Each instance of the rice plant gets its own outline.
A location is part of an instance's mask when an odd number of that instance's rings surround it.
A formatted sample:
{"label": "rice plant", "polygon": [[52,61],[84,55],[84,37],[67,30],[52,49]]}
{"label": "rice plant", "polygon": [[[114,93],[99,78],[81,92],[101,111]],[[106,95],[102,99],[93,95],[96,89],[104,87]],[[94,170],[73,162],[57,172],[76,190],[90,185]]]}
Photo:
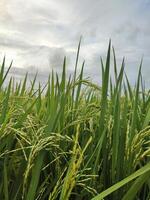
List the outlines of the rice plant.
{"label": "rice plant", "polygon": [[[5,88],[3,84],[12,65],[5,71],[5,57],[3,60],[0,71],[0,180],[0,199],[9,200],[67,200],[71,199],[80,200],[90,199],[97,200],[103,199],[114,200],[150,200],[150,95],[149,91],[145,89],[141,74],[142,60],[139,67],[139,71],[135,87],[132,87],[125,72],[125,62],[123,58],[121,67],[117,65],[115,52],[110,43],[108,48],[106,60],[101,59],[102,85],[98,85],[84,78],[84,63],[82,64],[80,74],[77,73],[78,62],[81,40],[79,43],[73,76],[66,77],[66,58],[64,58],[61,77],[53,71],[50,75],[45,86],[39,85],[37,89],[35,86],[37,74],[31,84],[30,89],[26,85],[28,78],[27,74],[22,82],[16,83],[12,77],[9,81],[9,83]],[[110,72],[111,66],[114,70],[114,77],[111,77]]]}

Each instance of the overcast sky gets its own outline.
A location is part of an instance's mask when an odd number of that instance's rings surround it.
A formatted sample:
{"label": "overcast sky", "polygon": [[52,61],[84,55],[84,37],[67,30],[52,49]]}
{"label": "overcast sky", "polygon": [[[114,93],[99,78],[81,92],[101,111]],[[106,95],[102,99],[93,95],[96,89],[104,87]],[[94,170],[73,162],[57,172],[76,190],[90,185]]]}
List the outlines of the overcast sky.
{"label": "overcast sky", "polygon": [[150,73],[150,0],[68,0],[0,0],[0,61],[5,54],[8,62],[13,59],[14,63],[13,66],[19,68],[36,68],[40,71],[46,72],[53,67],[54,68],[59,71],[62,65],[61,65],[64,55],[67,55],[68,61],[68,67],[72,72],[78,42],[81,35],[83,36],[81,51],[81,62],[84,58],[86,61],[86,74],[92,76],[96,81],[99,77],[100,69],[99,57],[106,54],[109,38],[111,39],[117,55],[119,65],[122,57],[125,56],[126,60],[126,70],[129,75],[130,79],[134,82],[136,78],[136,73],[142,56],[144,56],[143,72],[145,80],[150,83],[149,79]]}

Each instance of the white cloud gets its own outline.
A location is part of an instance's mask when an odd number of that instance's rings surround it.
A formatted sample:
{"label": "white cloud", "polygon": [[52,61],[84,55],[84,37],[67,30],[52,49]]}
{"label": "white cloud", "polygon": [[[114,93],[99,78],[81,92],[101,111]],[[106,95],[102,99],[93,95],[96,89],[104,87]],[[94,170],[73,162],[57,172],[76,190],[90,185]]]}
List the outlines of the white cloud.
{"label": "white cloud", "polygon": [[[69,67],[70,71],[73,62],[72,60],[75,56],[75,52],[80,35],[83,35],[83,39],[81,51],[81,57],[86,59],[86,66],[88,74],[98,74],[99,68],[99,59],[100,55],[104,55],[107,49],[108,41],[111,37],[119,60],[124,56],[127,57],[127,61],[128,65],[127,70],[129,74],[133,74],[135,64],[135,69],[143,54],[145,58],[145,67],[142,73],[147,74],[148,69],[148,64],[150,64],[149,56],[150,48],[150,30],[149,26],[150,14],[150,3],[146,0],[108,0],[85,0],[81,1],[77,0],[37,0],[39,1],[33,0],[0,0],[0,55],[7,54],[9,59],[14,59],[16,67],[24,67],[35,66],[40,69],[44,70],[48,69],[50,64],[55,67],[60,64],[65,53],[70,57]],[[132,79],[136,78],[132,75]]]}

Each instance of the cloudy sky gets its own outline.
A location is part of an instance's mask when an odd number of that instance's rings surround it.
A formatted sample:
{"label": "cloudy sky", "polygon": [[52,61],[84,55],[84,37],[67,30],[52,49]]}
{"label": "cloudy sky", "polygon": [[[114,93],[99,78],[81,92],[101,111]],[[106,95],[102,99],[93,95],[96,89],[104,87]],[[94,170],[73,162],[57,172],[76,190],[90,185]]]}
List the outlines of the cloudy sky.
{"label": "cloudy sky", "polygon": [[44,73],[53,68],[59,71],[61,68],[64,55],[66,55],[68,59],[68,70],[72,71],[78,42],[81,35],[83,36],[80,63],[84,58],[86,61],[86,74],[91,76],[95,80],[99,80],[100,68],[99,58],[106,54],[109,38],[111,39],[117,55],[119,65],[123,56],[126,58],[126,71],[133,83],[135,80],[138,67],[142,56],[144,57],[143,74],[146,82],[150,84],[149,78],[150,74],[150,0],[65,0],[0,0],[0,61],[5,54],[8,62],[13,59],[14,61],[13,67],[29,69],[34,71],[35,68]]}

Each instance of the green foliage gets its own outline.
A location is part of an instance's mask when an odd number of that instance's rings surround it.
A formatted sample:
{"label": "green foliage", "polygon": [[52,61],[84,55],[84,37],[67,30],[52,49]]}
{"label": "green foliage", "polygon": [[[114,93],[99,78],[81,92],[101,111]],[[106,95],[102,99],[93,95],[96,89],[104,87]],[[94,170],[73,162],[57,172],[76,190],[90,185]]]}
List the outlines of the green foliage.
{"label": "green foliage", "polygon": [[0,71],[0,180],[0,199],[10,200],[56,200],[54,199],[67,200],[71,199],[80,200],[90,199],[127,200],[138,199],[149,200],[150,195],[150,94],[144,87],[141,72],[142,61],[140,67],[135,88],[132,87],[125,72],[125,62],[123,58],[120,68],[118,67],[114,47],[113,51],[114,80],[110,75],[111,57],[111,42],[110,40],[105,63],[101,57],[102,83],[101,87],[84,78],[84,61],[81,67],[79,74],[77,68],[79,64],[79,55],[81,39],[78,46],[74,72],[72,77],[67,78],[66,71],[66,58],[64,58],[61,77],[52,71],[46,84],[43,88],[40,83],[36,90],[35,87],[37,73],[28,90],[26,85],[28,80],[27,74],[22,82],[17,83],[11,78],[6,88],[3,84],[11,67],[12,62],[5,73],[5,57],[2,63]]}

